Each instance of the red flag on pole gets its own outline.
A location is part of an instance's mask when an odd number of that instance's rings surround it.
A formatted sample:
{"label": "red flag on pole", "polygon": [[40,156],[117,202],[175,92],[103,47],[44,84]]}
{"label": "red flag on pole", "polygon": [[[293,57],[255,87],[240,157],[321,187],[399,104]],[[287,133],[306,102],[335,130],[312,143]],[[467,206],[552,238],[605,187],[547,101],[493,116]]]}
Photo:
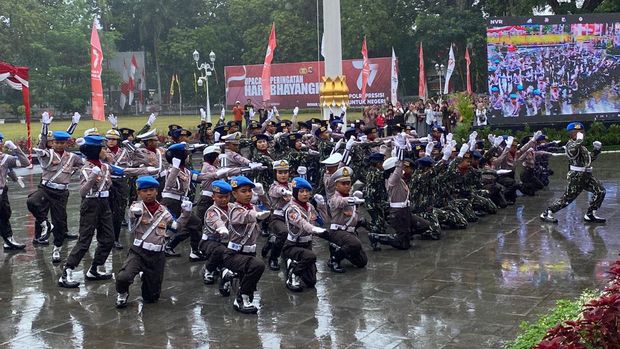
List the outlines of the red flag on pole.
{"label": "red flag on pole", "polygon": [[422,43],[420,43],[419,58],[419,89],[418,94],[421,99],[426,99],[426,82],[425,71],[423,53],[423,48]]}
{"label": "red flag on pole", "polygon": [[266,52],[263,68],[261,80],[262,84],[262,89],[263,101],[269,101],[271,96],[270,86],[271,68],[271,64],[276,46],[276,42],[275,23],[273,23]]}
{"label": "red flag on pole", "polygon": [[364,35],[364,38],[361,52],[363,57],[362,78],[362,84],[361,99],[363,103],[366,99],[366,89],[367,83],[370,73],[370,69],[366,42],[366,38]]}
{"label": "red flag on pole", "polygon": [[470,66],[471,62],[469,53],[468,48],[466,48],[465,57],[467,69],[467,91],[470,95],[472,92],[472,86],[470,72]]}
{"label": "red flag on pole", "polygon": [[94,19],[92,27],[90,44],[91,48],[91,88],[92,110],[93,120],[105,121],[104,112],[104,108],[103,91],[101,78],[103,55],[99,38],[96,26],[96,22]]}

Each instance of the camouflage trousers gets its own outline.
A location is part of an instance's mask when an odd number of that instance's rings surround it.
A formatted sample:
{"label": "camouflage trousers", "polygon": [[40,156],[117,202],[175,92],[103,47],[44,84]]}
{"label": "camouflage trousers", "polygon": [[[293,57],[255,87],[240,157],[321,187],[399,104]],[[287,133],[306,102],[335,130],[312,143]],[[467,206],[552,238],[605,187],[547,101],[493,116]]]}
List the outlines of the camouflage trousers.
{"label": "camouflage trousers", "polygon": [[466,228],[468,224],[467,219],[457,210],[447,207],[443,208],[433,208],[432,211],[433,215],[437,220],[441,226],[452,228]]}
{"label": "camouflage trousers", "polygon": [[461,213],[468,222],[473,222],[477,221],[477,217],[475,214],[472,203],[467,199],[457,198],[459,199],[451,199],[444,208]]}
{"label": "camouflage trousers", "polygon": [[596,210],[601,206],[606,194],[606,190],[598,180],[589,172],[585,172],[569,171],[567,175],[568,184],[563,195],[549,206],[549,210],[556,212],[567,206],[578,197],[579,194],[584,190],[593,194],[589,205],[588,212]]}
{"label": "camouflage trousers", "polygon": [[485,212],[489,214],[493,214],[497,213],[498,208],[492,200],[479,192],[473,192],[471,200],[474,210],[479,211]]}
{"label": "camouflage trousers", "polygon": [[429,222],[428,234],[429,233],[440,234],[441,230],[441,225],[439,220],[437,216],[434,212],[421,212],[416,214],[423,219],[424,219]]}
{"label": "camouflage trousers", "polygon": [[[367,211],[371,219],[369,223],[370,223],[370,231],[373,233],[379,234],[394,233],[392,228],[387,223],[387,217],[389,213],[389,206],[384,204],[369,203],[367,206]],[[390,230],[390,232],[387,231]]]}

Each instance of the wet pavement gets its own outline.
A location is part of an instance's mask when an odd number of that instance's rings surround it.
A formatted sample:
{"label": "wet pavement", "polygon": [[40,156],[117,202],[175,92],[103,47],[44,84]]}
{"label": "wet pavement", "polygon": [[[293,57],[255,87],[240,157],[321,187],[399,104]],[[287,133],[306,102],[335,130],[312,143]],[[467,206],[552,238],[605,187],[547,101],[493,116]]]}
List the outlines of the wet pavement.
{"label": "wet pavement", "polygon": [[[586,194],[557,215],[560,221],[558,225],[542,225],[537,216],[551,198],[559,196],[564,187],[566,160],[555,158],[551,164],[556,172],[549,189],[534,197],[520,198],[515,205],[482,219],[465,230],[446,231],[442,241],[416,241],[417,247],[405,252],[388,248],[378,252],[371,251],[365,236],[361,238],[370,257],[367,269],[357,269],[345,262],[346,274],[333,274],[323,265],[329,253],[323,240],[314,242],[318,258],[317,288],[295,295],[285,288],[283,272],[266,271],[260,282],[257,297],[260,308],[258,315],[242,315],[232,309],[232,299],[220,297],[216,286],[204,286],[201,279],[202,263],[188,263],[188,240],[181,245],[182,258],[168,259],[160,303],[142,305],[139,280],[131,287],[129,308],[117,310],[114,305],[116,295],[113,281],[87,282],[76,291],[56,287],[60,269],[51,263],[51,247],[32,247],[33,221],[25,206],[27,190],[11,186],[9,194],[13,210],[12,221],[16,239],[29,242],[24,253],[0,253],[0,347],[12,348],[123,347],[300,348],[499,348],[515,337],[520,321],[535,319],[550,309],[557,299],[576,297],[585,288],[600,288],[605,282],[605,272],[620,250],[618,191],[620,154],[603,154],[595,164],[595,174],[607,188],[607,196],[599,214],[609,219],[607,225],[584,225],[582,218],[588,203]],[[73,184],[68,210],[70,230],[77,231],[79,196]],[[114,251],[106,263],[107,271],[118,271],[127,251]],[[94,244],[75,274],[76,279],[83,281],[83,268],[91,263]],[[36,178],[26,177],[27,186],[36,184]],[[123,241],[126,246],[130,241],[124,231]],[[68,252],[65,247],[62,254],[64,261]]]}

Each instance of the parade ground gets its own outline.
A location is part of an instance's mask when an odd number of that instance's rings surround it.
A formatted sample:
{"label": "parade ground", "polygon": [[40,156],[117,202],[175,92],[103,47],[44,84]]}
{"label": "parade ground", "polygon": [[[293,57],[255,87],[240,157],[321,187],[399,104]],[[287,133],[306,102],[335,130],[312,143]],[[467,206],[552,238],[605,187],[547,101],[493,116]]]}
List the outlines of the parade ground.
{"label": "parade ground", "polygon": [[[559,225],[542,224],[538,216],[552,198],[558,197],[565,187],[566,158],[557,157],[552,160],[553,175],[549,188],[532,197],[520,197],[516,204],[472,224],[467,230],[445,230],[442,241],[416,240],[416,247],[404,252],[388,248],[373,253],[365,235],[360,237],[369,256],[368,268],[358,269],[345,262],[346,274],[334,274],[324,265],[328,255],[326,242],[315,239],[318,271],[316,288],[293,294],[285,288],[283,272],[266,270],[258,286],[259,315],[246,315],[235,312],[231,306],[233,299],[220,297],[216,286],[204,286],[201,277],[203,263],[189,263],[189,241],[180,245],[183,257],[167,259],[161,298],[157,304],[141,304],[139,279],[130,289],[129,306],[125,309],[115,309],[116,292],[113,281],[84,282],[82,271],[92,260],[88,254],[74,275],[83,284],[77,290],[56,287],[61,269],[51,263],[52,246],[32,248],[33,220],[26,208],[26,198],[38,182],[38,175],[25,175],[26,189],[9,184],[14,234],[17,240],[27,242],[26,251],[21,253],[0,252],[0,348],[106,348],[137,347],[170,348],[447,348],[500,348],[517,335],[519,322],[533,320],[550,310],[558,299],[574,299],[585,289],[600,289],[606,281],[605,273],[620,251],[620,211],[618,193],[620,154],[602,154],[594,164],[594,175],[603,182],[608,193],[599,214],[609,220],[605,225],[584,224],[583,217],[588,195],[584,193],[572,204],[557,214]],[[77,232],[80,198],[74,181],[68,207],[70,231]],[[113,251],[106,264],[106,269],[117,273],[127,253],[126,249]],[[122,242],[126,247],[130,244],[128,233],[123,229]],[[63,262],[69,252],[64,248],[62,254]]]}

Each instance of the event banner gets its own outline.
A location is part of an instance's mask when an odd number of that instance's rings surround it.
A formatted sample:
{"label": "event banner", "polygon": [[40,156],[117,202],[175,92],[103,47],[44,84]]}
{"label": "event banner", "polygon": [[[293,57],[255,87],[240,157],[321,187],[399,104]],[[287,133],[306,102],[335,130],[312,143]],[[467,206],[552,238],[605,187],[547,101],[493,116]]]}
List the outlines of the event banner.
{"label": "event banner", "polygon": [[[319,99],[320,79],[324,71],[324,62],[319,62],[306,62],[275,64],[271,64],[271,99],[268,103],[283,108],[293,108],[297,106],[301,108],[319,107]],[[366,88],[366,103],[361,100],[363,60],[343,60],[343,74],[346,76],[351,106],[360,106],[364,104],[370,104],[384,103],[386,97],[390,97],[391,75],[391,57],[384,58],[370,58],[370,73]],[[263,104],[261,78],[263,65],[245,65],[243,66],[225,66],[226,92],[226,105],[231,106],[238,100],[244,105],[249,98],[254,105]]]}
{"label": "event banner", "polygon": [[489,19],[487,33],[489,120],[491,124],[511,123],[546,123],[579,120],[583,121],[620,119],[620,14],[592,14],[588,15],[571,15],[493,18]]}

